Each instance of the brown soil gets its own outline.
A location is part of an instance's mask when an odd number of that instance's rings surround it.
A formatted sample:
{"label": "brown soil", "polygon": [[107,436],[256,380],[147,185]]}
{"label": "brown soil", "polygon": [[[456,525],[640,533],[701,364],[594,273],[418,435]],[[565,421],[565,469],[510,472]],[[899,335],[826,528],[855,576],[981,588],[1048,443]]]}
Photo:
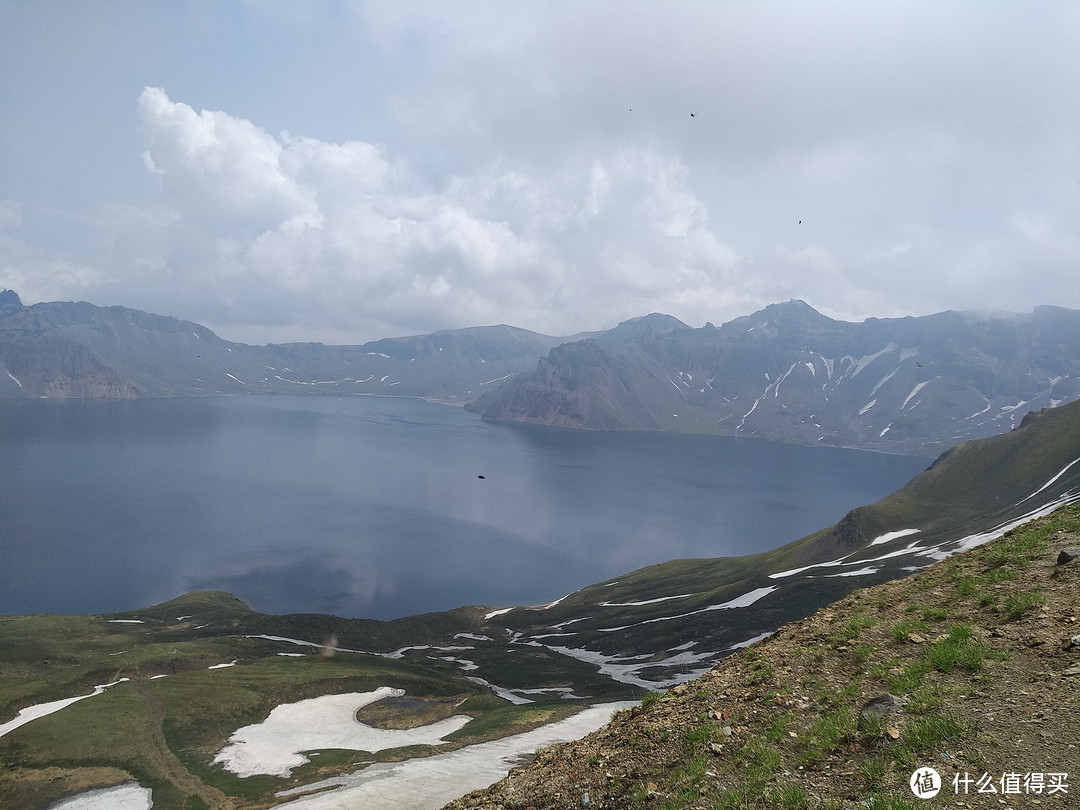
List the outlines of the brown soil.
{"label": "brown soil", "polygon": [[[1072,507],[1011,532],[997,541],[900,580],[862,590],[723,661],[704,676],[616,716],[608,726],[578,742],[545,748],[533,763],[486,790],[473,793],[448,805],[453,810],[603,807],[824,808],[828,810],[859,807],[1080,808],[1080,560],[1057,564],[1060,549],[1080,545],[1080,509]],[[859,726],[858,712],[869,700],[889,692],[909,700],[898,712]],[[933,800],[915,799],[908,782],[914,770],[935,767],[945,783]],[[1044,790],[1000,781],[1006,774],[1042,774]],[[986,773],[998,792],[979,794],[977,781]],[[1050,793],[1054,779],[1067,787]]]}

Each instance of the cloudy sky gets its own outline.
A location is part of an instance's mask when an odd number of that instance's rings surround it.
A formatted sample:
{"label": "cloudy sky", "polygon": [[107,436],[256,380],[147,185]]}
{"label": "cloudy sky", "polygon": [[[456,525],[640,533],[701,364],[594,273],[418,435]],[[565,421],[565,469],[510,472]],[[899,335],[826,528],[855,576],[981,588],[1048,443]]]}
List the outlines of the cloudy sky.
{"label": "cloudy sky", "polygon": [[661,310],[696,326],[729,320],[773,302],[801,297],[829,316],[852,320],[964,309],[1028,310],[1046,302],[1080,309],[1080,3],[966,1],[524,2],[133,2],[0,2],[0,286],[16,290],[26,302],[76,300],[138,308],[199,321],[231,339],[254,343],[309,339],[343,343],[501,321],[558,336]]}

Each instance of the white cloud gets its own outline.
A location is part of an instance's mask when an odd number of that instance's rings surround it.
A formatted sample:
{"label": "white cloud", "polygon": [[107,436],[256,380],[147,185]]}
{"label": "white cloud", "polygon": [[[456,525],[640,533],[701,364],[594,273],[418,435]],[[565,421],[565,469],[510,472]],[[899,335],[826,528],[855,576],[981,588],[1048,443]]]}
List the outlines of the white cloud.
{"label": "white cloud", "polygon": [[17,200],[0,200],[0,230],[13,229],[23,224],[22,206]]}
{"label": "white cloud", "polygon": [[[6,115],[0,118],[0,271],[28,301],[38,295],[125,305],[193,318],[242,340],[349,340],[501,321],[553,333],[599,328],[648,311],[666,311],[693,324],[726,320],[786,297],[806,297],[829,314],[856,319],[972,307],[1025,309],[1049,301],[1080,307],[1080,288],[1070,282],[1080,259],[1076,230],[1080,108],[1069,103],[1070,79],[1080,71],[1080,6],[958,3],[827,0],[814,4],[602,1],[584,4],[335,4],[208,6],[196,13],[149,5],[134,16],[107,9],[58,19],[36,4],[0,4],[0,74]],[[158,85],[131,97],[148,78]]]}
{"label": "white cloud", "polygon": [[329,143],[305,136],[273,136],[249,121],[171,101],[162,89],[146,88],[138,103],[148,143],[146,167],[160,182],[162,206],[176,213],[168,262],[172,283],[219,302],[215,320],[262,324],[270,331],[294,322],[325,332],[346,333],[357,320],[378,323],[391,333],[504,321],[559,334],[603,325],[672,303],[689,312],[708,307],[737,261],[734,252],[709,232],[706,207],[687,187],[688,168],[677,159],[644,149],[622,150],[609,157],[575,160],[544,176],[492,166],[475,175],[446,177],[438,188],[416,193],[424,184],[378,146],[363,142]]}

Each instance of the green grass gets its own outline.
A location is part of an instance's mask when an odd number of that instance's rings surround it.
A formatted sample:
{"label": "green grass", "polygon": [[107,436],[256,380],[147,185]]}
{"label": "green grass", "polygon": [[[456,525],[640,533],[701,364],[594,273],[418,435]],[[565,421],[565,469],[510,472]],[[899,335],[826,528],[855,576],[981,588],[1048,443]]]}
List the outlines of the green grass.
{"label": "green grass", "polygon": [[1002,605],[1002,618],[1007,622],[1014,622],[1022,618],[1043,602],[1042,598],[1038,593],[1032,592],[1012,593],[1006,596]]}
{"label": "green grass", "polygon": [[971,627],[964,624],[957,624],[950,628],[946,638],[928,645],[925,652],[926,660],[933,669],[947,673],[959,668],[972,672],[980,671],[989,652],[988,648],[975,639]]}
{"label": "green grass", "polygon": [[917,619],[901,621],[892,627],[892,635],[895,641],[900,642],[907,642],[909,635],[913,633],[922,634],[929,632],[929,626],[921,620]]}
{"label": "green grass", "polygon": [[825,757],[835,751],[844,743],[855,737],[855,718],[851,709],[845,706],[837,706],[821,714],[799,738],[800,751],[797,759],[798,765],[807,766],[821,762]]}
{"label": "green grass", "polygon": [[900,744],[890,749],[892,759],[901,766],[912,767],[917,765],[923,757],[937,754],[942,743],[959,741],[969,730],[959,720],[947,715],[932,714],[914,718],[905,726]]}
{"label": "green grass", "polygon": [[696,749],[703,747],[716,740],[720,734],[720,726],[715,722],[708,722],[708,721],[693,728],[686,732],[686,743],[689,748]]}
{"label": "green grass", "polygon": [[648,711],[658,704],[665,694],[661,692],[649,692],[643,697],[641,704],[642,711]]}
{"label": "green grass", "polygon": [[547,722],[552,722],[568,714],[573,708],[566,705],[567,701],[560,701],[556,699],[520,705],[508,705],[502,700],[491,695],[481,695],[466,702],[461,708],[464,713],[477,713],[478,716],[463,728],[446,736],[449,741],[473,741],[501,736],[521,730],[525,727]]}

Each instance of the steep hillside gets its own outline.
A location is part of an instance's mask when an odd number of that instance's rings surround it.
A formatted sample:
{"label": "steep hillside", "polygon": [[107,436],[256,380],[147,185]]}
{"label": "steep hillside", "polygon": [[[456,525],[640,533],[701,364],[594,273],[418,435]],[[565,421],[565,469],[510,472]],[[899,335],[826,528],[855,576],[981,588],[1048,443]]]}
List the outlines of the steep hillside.
{"label": "steep hillside", "polygon": [[696,680],[648,697],[639,708],[617,713],[609,725],[580,741],[541,750],[533,761],[494,786],[449,804],[453,810],[536,808],[765,808],[840,810],[855,807],[900,810],[932,805],[915,798],[910,779],[920,771],[919,789],[932,780],[926,769],[936,769],[940,794],[932,806],[983,807],[1075,807],[1080,756],[1080,508],[1072,506],[1011,531],[998,540],[900,580],[858,591],[728,658]]}
{"label": "steep hillside", "polygon": [[198,324],[121,307],[99,307],[86,303],[45,303],[24,307],[14,292],[5,290],[0,297],[0,397],[116,397],[261,393],[387,394],[464,402],[516,374],[534,368],[538,358],[565,340],[503,325],[439,332],[428,335],[385,339],[358,346],[328,346],[318,343],[253,346],[226,341]]}
{"label": "steep hillside", "polygon": [[903,452],[937,453],[958,442],[1009,430],[1029,410],[1062,404],[1080,397],[1080,312],[1041,306],[1029,315],[947,312],[925,317],[865,321],[858,324],[830,320],[801,301],[790,301],[722,325],[694,329],[666,316],[654,315],[626,323],[599,336],[553,349],[532,373],[514,379],[470,406],[488,419],[596,429],[667,430],[753,436],[776,440],[864,447]]}
{"label": "steep hillside", "polygon": [[1019,523],[1080,500],[1080,406],[1079,402],[1031,415],[1020,429],[955,447],[899,491],[874,504],[853,510],[840,523],[770,552],[745,557],[679,560],[645,568],[575,592],[549,606],[511,609],[489,620],[516,644],[549,648],[599,667],[611,677],[649,689],[666,688],[706,669],[726,654],[859,588],[893,579],[996,537]]}

